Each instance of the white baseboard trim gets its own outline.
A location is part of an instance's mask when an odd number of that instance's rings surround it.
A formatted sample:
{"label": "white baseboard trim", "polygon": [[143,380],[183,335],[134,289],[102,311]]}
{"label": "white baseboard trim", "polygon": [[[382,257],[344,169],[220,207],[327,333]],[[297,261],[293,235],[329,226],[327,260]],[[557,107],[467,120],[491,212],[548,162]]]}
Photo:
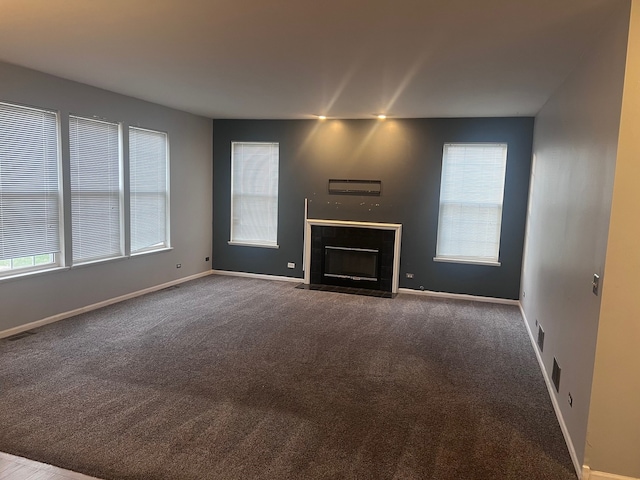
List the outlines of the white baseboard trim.
{"label": "white baseboard trim", "polygon": [[521,303],[518,303],[527,332],[544,378],[547,389],[556,415],[558,420],[576,472],[580,479],[585,480],[582,463],[577,456],[574,445],[561,411],[555,394],[553,385],[547,373],[534,336],[527,321],[526,315]]}
{"label": "white baseboard trim", "polygon": [[622,476],[620,475],[597,471],[592,471],[589,466],[584,466],[582,474],[582,480],[640,480],[640,479],[633,477]]}
{"label": "white baseboard trim", "polygon": [[502,304],[518,306],[520,302],[517,300],[505,299],[470,295],[466,294],[462,294],[417,290],[405,288],[399,288],[398,293],[427,296],[460,300],[474,301],[478,302]]}
{"label": "white baseboard trim", "polygon": [[83,307],[51,316],[46,318],[8,329],[0,332],[0,339],[7,337],[68,318],[107,306],[163,289],[172,286],[207,276],[213,274],[213,271],[207,271],[196,274],[151,287],[113,298]]}
{"label": "white baseboard trim", "polygon": [[232,276],[249,278],[269,280],[283,281],[301,283],[305,280],[302,278],[262,274],[243,272],[230,271],[218,270],[213,270],[212,273],[219,275]]}
{"label": "white baseboard trim", "polygon": [[[462,294],[457,294],[442,292],[425,291],[403,288],[399,288],[398,293],[418,295],[423,295],[435,297],[491,303],[504,304],[518,306],[519,300],[504,299],[489,297],[485,297]],[[305,280],[302,278],[281,276],[243,272],[218,270],[213,270],[213,274],[260,279],[282,281],[299,283]]]}

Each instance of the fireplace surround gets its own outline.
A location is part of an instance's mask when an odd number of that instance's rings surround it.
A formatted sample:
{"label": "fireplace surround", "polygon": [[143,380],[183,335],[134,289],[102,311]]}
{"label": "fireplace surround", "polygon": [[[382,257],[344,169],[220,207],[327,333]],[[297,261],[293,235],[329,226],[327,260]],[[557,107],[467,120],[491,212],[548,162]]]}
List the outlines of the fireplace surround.
{"label": "fireplace surround", "polygon": [[401,224],[311,219],[307,219],[305,232],[304,281],[305,285],[331,285],[342,287],[398,293],[399,267],[401,232]]}

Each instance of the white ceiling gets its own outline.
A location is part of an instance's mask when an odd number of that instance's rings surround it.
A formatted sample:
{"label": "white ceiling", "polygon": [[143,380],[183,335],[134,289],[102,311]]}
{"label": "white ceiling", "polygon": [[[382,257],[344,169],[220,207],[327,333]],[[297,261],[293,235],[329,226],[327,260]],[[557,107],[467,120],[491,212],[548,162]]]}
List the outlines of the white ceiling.
{"label": "white ceiling", "polygon": [[0,0],[0,60],[12,63],[213,118],[309,118],[316,113],[341,118],[370,118],[374,112],[384,112],[396,117],[423,117],[535,115],[597,38],[603,21],[622,0],[131,0]]}

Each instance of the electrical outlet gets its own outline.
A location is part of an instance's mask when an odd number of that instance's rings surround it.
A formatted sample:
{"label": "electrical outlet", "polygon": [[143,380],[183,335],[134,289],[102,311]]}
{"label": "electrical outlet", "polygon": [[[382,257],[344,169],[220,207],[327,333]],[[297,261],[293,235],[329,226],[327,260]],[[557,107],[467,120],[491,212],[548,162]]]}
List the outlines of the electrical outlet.
{"label": "electrical outlet", "polygon": [[287,268],[292,269],[296,268],[295,267],[295,263],[291,262],[288,262],[287,264]]}
{"label": "electrical outlet", "polygon": [[570,406],[571,408],[573,404],[573,399],[571,393],[569,393],[568,396],[568,402]]}
{"label": "electrical outlet", "polygon": [[600,278],[598,274],[594,274],[593,277],[592,286],[592,290],[594,295],[598,296],[599,292],[599,284]]}
{"label": "electrical outlet", "polygon": [[414,274],[412,273],[406,273],[406,278],[411,279],[415,278],[414,277]]}
{"label": "electrical outlet", "polygon": [[181,268],[181,264],[179,262],[177,265],[176,263],[176,268]]}
{"label": "electrical outlet", "polygon": [[522,298],[524,299],[526,297],[526,293],[524,290],[522,293]]}
{"label": "electrical outlet", "polygon": [[208,261],[206,262],[210,261],[210,257],[206,256],[208,257],[205,257],[205,261]]}

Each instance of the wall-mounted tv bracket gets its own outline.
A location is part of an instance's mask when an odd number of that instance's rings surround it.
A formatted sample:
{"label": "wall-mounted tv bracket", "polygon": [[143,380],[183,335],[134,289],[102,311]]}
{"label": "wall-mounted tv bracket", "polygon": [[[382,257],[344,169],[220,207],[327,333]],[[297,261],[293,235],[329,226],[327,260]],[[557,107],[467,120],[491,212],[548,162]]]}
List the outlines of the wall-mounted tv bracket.
{"label": "wall-mounted tv bracket", "polygon": [[328,184],[328,190],[329,194],[356,195],[381,196],[381,180],[364,180],[342,179],[329,179]]}

